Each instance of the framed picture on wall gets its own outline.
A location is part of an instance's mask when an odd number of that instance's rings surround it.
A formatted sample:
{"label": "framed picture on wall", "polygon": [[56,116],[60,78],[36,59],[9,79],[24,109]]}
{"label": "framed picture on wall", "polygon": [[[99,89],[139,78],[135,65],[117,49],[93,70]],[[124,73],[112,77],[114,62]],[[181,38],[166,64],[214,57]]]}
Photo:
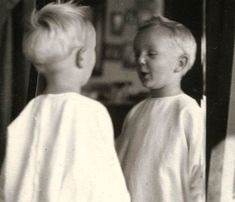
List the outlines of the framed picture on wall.
{"label": "framed picture on wall", "polygon": [[124,29],[125,21],[125,15],[120,11],[114,11],[111,13],[110,26],[111,31],[110,29],[111,34],[115,35],[119,35],[118,36],[122,34]]}

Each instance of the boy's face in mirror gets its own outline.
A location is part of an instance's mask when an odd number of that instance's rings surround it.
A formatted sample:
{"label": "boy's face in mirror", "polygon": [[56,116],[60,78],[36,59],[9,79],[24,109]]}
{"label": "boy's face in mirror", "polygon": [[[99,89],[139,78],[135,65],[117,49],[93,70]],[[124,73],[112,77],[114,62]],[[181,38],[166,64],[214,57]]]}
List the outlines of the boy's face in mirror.
{"label": "boy's face in mirror", "polygon": [[134,43],[134,50],[136,58],[137,64],[137,71],[140,79],[143,85],[144,86],[152,90],[157,89],[163,88],[171,85],[175,78],[175,71],[174,71],[178,64],[179,52],[178,47],[174,46],[170,39],[164,36],[164,34],[166,35],[164,28],[151,27],[146,29],[139,32],[135,38]]}

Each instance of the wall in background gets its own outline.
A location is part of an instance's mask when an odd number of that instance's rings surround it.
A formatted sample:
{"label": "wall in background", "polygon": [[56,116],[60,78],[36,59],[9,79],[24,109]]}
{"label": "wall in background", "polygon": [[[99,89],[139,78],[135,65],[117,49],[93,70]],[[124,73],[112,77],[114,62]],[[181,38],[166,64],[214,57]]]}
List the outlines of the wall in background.
{"label": "wall in background", "polygon": [[[87,85],[90,85],[100,83],[108,83],[122,81],[127,82],[131,82],[130,91],[134,94],[145,90],[140,83],[133,64],[134,56],[132,50],[132,45],[133,39],[135,35],[139,21],[149,17],[151,11],[143,13],[146,9],[141,13],[138,4],[139,5],[144,2],[147,6],[148,1],[134,0],[127,0],[129,1],[119,0],[115,1],[111,0],[106,0],[105,28],[104,33],[103,43],[104,47],[103,51],[102,70],[102,74],[99,76],[93,76]],[[157,4],[155,12],[159,14],[163,12],[163,0],[156,0]],[[153,0],[148,2],[154,2]],[[142,15],[141,17],[140,12]]]}

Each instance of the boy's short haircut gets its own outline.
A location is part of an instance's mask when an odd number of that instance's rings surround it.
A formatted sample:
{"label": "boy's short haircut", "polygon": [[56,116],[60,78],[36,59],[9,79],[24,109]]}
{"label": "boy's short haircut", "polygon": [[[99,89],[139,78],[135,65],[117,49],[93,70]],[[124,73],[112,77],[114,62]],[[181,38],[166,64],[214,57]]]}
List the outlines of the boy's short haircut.
{"label": "boy's short haircut", "polygon": [[86,6],[78,6],[70,2],[62,4],[58,4],[52,3],[48,4],[40,10],[32,13],[30,22],[27,30],[24,36],[23,45],[23,50],[26,56],[32,63],[39,64],[44,64],[56,61],[70,54],[74,48],[79,47],[87,46],[93,37],[94,39],[95,31],[90,21],[91,15],[91,9]]}
{"label": "boy's short haircut", "polygon": [[155,27],[165,28],[165,29],[169,31],[165,34],[174,42],[174,44],[178,46],[182,52],[182,54],[186,56],[188,59],[188,64],[187,69],[189,70],[193,65],[195,61],[197,45],[195,39],[190,30],[180,23],[166,18],[161,16],[155,16],[150,19],[144,22],[143,24],[139,26],[138,31],[139,32],[148,28]]}

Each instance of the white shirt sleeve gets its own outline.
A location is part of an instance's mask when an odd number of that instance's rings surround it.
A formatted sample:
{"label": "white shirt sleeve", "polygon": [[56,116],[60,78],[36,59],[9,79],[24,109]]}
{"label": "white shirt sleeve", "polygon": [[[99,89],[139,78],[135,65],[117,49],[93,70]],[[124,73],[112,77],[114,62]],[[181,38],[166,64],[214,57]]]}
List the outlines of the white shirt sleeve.
{"label": "white shirt sleeve", "polygon": [[185,124],[186,133],[189,150],[189,179],[190,197],[192,202],[204,202],[205,200],[205,126],[203,114],[203,113],[198,106],[198,108],[196,108],[192,106],[188,110],[186,109],[184,118]]}

